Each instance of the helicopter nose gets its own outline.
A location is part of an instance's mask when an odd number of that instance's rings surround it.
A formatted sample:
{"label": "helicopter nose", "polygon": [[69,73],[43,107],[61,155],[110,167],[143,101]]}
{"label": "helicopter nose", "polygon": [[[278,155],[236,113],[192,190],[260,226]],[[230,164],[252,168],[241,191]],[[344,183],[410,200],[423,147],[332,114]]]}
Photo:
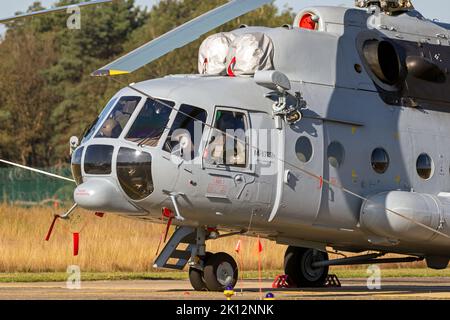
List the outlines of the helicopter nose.
{"label": "helicopter nose", "polygon": [[74,201],[81,207],[88,210],[97,211],[115,212],[136,213],[140,211],[137,208],[133,206],[124,198],[122,194],[112,182],[104,178],[91,178],[77,187],[74,193]]}

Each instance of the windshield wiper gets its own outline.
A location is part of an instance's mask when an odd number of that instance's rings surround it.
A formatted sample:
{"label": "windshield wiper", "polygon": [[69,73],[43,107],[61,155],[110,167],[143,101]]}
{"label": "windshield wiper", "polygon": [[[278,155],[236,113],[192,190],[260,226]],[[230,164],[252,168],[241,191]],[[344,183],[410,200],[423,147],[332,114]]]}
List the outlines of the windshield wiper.
{"label": "windshield wiper", "polygon": [[171,129],[167,126],[163,126],[159,128],[151,133],[148,134],[142,138],[135,142],[139,143],[138,144],[138,147],[142,147],[148,141],[153,138],[157,136],[158,135],[154,133],[156,132],[160,132],[158,131],[162,129],[161,135],[160,133],[158,139],[159,140],[164,133],[164,130],[169,129],[169,130]]}

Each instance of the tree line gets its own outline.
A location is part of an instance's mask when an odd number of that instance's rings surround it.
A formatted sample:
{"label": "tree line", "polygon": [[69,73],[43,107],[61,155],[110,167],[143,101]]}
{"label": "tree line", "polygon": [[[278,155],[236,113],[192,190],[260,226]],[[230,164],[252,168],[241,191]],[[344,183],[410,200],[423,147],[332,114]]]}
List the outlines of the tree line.
{"label": "tree line", "polygon": [[[151,8],[141,8],[132,0],[123,0],[92,8],[82,9],[80,30],[67,29],[68,14],[63,13],[53,14],[15,21],[7,25],[7,31],[0,45],[0,158],[35,167],[64,166],[70,161],[68,142],[71,136],[80,136],[96,117],[110,98],[123,86],[112,79],[90,77],[91,72],[135,48],[193,18],[226,2],[226,0],[162,0]],[[172,74],[197,73],[197,60],[198,48],[204,38],[173,52],[130,75],[121,76],[121,83],[130,83]],[[293,22],[293,14],[290,8],[280,9],[271,3],[221,27],[213,32],[229,31],[242,24],[274,27]],[[38,1],[27,10],[32,11],[44,9]],[[62,0],[54,4],[60,6],[78,2]]]}

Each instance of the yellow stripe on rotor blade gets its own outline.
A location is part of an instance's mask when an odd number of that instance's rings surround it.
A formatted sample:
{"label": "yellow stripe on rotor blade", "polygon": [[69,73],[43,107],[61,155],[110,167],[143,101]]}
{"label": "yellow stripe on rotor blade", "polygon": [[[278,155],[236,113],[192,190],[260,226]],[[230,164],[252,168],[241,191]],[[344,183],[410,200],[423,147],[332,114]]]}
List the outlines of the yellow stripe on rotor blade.
{"label": "yellow stripe on rotor blade", "polygon": [[93,71],[92,76],[102,77],[105,76],[114,76],[126,74],[130,74],[129,73],[128,71],[116,70],[98,70],[94,72]]}
{"label": "yellow stripe on rotor blade", "polygon": [[109,73],[110,76],[121,75],[125,74],[129,74],[129,72],[128,71],[114,70],[110,70]]}

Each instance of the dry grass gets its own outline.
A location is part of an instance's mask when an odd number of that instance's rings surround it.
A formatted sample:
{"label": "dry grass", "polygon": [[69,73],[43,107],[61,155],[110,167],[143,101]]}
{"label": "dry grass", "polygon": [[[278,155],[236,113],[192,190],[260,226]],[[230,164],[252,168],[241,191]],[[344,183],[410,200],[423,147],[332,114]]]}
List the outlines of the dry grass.
{"label": "dry grass", "polygon": [[[148,223],[111,215],[100,218],[95,216],[91,213],[82,211],[70,221],[57,221],[52,237],[49,242],[44,241],[45,237],[53,216],[57,212],[51,208],[33,208],[29,209],[0,205],[0,272],[65,272],[68,265],[79,265],[84,272],[147,272],[154,271],[152,268],[157,246],[164,228],[164,225],[155,225]],[[264,248],[262,256],[262,263],[265,270],[281,270],[285,247],[266,240],[262,240]],[[258,270],[257,239],[242,237],[242,250],[239,258],[244,270]],[[208,250],[214,252],[222,251],[227,252],[236,257],[234,249],[239,238],[232,237],[208,242]],[[80,232],[80,254],[75,258],[72,253],[72,232]]]}
{"label": "dry grass", "polygon": [[[58,212],[48,207],[30,209],[0,205],[0,272],[6,273],[23,272],[65,272],[68,265],[79,265],[84,272],[150,272],[155,271],[152,267],[159,241],[165,226],[147,223],[113,215],[107,215],[102,218],[97,217],[91,213],[80,211],[69,221],[58,221],[49,243],[44,240],[54,214]],[[223,251],[229,253],[237,259],[241,270],[249,271],[258,269],[257,239],[245,237],[231,237],[208,242],[208,251],[215,252]],[[262,266],[264,271],[283,270],[283,258],[286,247],[267,240],[261,240],[264,247],[262,255]],[[80,254],[75,258],[72,253],[72,232],[80,232]],[[423,268],[424,264],[420,262],[412,264],[398,264],[382,266],[389,269],[416,268]],[[239,256],[233,251],[239,239],[242,240],[241,252]],[[358,270],[362,267],[337,267],[332,270]],[[341,256],[332,255],[331,258],[338,258]]]}

